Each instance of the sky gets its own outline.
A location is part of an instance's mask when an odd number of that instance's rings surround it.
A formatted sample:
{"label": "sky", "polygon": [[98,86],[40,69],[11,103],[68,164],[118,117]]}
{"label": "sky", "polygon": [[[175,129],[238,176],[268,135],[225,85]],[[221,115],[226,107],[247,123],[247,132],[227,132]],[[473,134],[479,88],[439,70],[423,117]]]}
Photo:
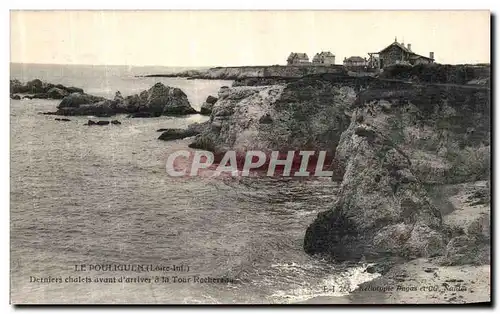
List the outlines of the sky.
{"label": "sky", "polygon": [[11,62],[59,64],[145,65],[194,67],[199,66],[228,66],[285,64],[290,52],[306,52],[311,60],[315,53],[322,51],[331,51],[336,57],[336,63],[340,65],[345,57],[356,56],[368,57],[367,53],[380,51],[397,38],[398,42],[411,43],[413,52],[426,56],[434,51],[436,62],[450,64],[490,62],[490,13],[486,11],[11,11]]}

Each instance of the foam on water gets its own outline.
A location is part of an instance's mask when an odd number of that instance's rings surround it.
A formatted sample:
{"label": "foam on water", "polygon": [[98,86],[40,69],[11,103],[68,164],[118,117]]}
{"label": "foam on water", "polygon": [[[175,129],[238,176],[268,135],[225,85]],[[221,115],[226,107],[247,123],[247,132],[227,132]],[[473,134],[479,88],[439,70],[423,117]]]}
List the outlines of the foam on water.
{"label": "foam on water", "polygon": [[[280,290],[271,295],[271,299],[277,303],[296,303],[308,300],[317,297],[337,297],[347,295],[356,289],[361,284],[372,280],[380,276],[380,274],[366,272],[366,269],[370,264],[346,268],[344,271],[329,275],[313,285],[306,283],[297,288],[286,290]],[[274,265],[277,267],[299,267],[296,265]]]}

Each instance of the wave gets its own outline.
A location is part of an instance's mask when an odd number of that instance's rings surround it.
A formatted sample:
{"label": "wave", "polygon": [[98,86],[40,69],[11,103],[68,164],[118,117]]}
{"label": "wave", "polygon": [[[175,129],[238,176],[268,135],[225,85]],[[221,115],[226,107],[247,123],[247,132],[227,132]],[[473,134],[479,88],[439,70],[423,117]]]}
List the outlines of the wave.
{"label": "wave", "polygon": [[374,273],[374,274],[366,272],[367,267],[371,264],[366,264],[352,267],[350,267],[343,271],[337,271],[337,273],[329,275],[317,282],[310,284],[306,281],[303,284],[293,288],[285,290],[278,290],[270,296],[270,300],[274,303],[296,303],[308,300],[317,297],[335,297],[346,296],[356,289],[359,285],[365,282],[370,281],[380,276],[380,274]]}

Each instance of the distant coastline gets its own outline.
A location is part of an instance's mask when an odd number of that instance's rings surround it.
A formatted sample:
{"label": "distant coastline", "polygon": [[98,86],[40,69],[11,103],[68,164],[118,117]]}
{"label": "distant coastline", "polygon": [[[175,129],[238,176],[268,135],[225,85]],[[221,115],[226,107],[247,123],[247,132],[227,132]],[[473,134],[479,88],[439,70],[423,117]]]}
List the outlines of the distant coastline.
{"label": "distant coastline", "polygon": [[151,74],[143,76],[146,77],[184,77],[190,79],[223,79],[232,80],[248,78],[269,78],[273,77],[284,78],[299,78],[307,75],[322,74],[326,73],[335,74],[346,75],[347,73],[346,69],[341,65],[270,65],[266,66],[240,66],[218,67],[214,67],[206,69],[200,69],[188,70],[175,73]]}

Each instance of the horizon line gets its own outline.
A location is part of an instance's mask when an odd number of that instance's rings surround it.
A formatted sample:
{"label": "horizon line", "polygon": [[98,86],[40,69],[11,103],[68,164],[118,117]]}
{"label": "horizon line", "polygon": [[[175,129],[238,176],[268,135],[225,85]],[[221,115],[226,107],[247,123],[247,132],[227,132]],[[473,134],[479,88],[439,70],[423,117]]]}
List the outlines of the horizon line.
{"label": "horizon line", "polygon": [[184,66],[162,65],[157,65],[153,64],[143,65],[139,65],[133,64],[135,65],[121,64],[102,64],[80,63],[57,63],[35,62],[15,62],[11,61],[8,63],[13,64],[23,64],[44,65],[61,65],[90,66],[122,66],[143,67],[183,67],[187,68],[192,67],[218,67],[216,66],[201,65],[191,66]]}
{"label": "horizon line", "polygon": [[[29,62],[14,62],[10,61],[9,64],[32,65],[48,65],[71,66],[112,66],[135,67],[153,67],[190,68],[207,68],[230,67],[246,67],[283,66],[287,66],[287,64],[277,64],[255,65],[197,65],[193,66],[179,65],[139,65],[117,64],[107,64],[73,63],[51,63]],[[491,60],[487,62],[465,63],[440,63],[436,62],[433,64],[448,65],[491,65]],[[339,64],[332,64],[338,66],[343,66],[343,62]]]}

